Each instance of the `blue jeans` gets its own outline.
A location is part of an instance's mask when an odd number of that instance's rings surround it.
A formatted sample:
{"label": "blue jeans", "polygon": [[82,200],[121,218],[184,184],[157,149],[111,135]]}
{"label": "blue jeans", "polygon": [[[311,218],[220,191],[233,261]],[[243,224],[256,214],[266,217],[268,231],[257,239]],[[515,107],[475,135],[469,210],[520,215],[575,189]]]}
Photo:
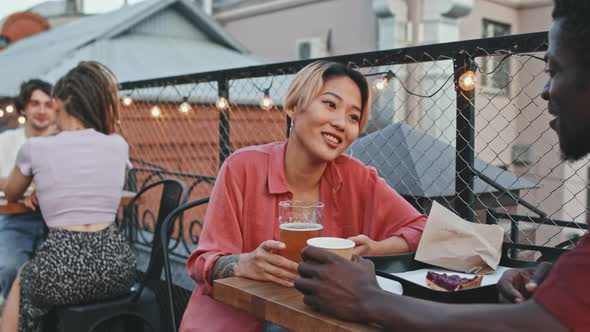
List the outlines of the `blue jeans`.
{"label": "blue jeans", "polygon": [[44,221],[40,213],[36,213],[12,215],[0,215],[0,293],[6,298],[19,268],[26,262],[31,259],[35,251],[40,245],[44,239],[45,233]]}

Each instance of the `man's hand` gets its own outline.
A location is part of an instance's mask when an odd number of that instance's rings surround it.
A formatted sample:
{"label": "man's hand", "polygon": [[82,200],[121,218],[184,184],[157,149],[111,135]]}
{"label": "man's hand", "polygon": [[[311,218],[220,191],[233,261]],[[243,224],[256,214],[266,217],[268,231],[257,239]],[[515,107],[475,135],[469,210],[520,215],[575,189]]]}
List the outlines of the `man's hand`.
{"label": "man's hand", "polygon": [[293,287],[293,280],[297,277],[296,273],[298,264],[281,256],[273,252],[285,249],[285,244],[281,242],[272,240],[263,241],[254,251],[245,254],[241,254],[241,256],[235,270],[235,275],[255,280],[270,281],[286,287]]}
{"label": "man's hand", "polygon": [[381,290],[377,282],[373,263],[354,255],[352,262],[331,252],[319,248],[308,246],[303,250],[302,255],[304,262],[299,264],[298,272],[302,276],[295,280],[295,286],[304,296],[304,303],[316,310],[326,312],[344,320],[367,321],[371,315],[368,307],[369,299]]}
{"label": "man's hand", "polygon": [[505,272],[498,283],[499,296],[500,302],[511,303],[521,303],[530,298],[539,285],[541,284],[549,273],[552,267],[551,263],[543,262],[534,268],[520,269],[512,269]]}

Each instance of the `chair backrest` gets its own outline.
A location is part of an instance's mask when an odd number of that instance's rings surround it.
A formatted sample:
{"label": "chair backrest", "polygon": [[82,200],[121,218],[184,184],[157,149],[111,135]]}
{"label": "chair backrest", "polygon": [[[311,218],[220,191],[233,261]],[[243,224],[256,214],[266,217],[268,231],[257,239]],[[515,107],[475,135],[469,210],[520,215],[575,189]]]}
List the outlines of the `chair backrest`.
{"label": "chair backrest", "polygon": [[162,192],[159,204],[159,208],[156,220],[152,245],[148,266],[145,275],[140,284],[140,290],[137,294],[137,298],[146,284],[152,282],[158,282],[164,265],[161,239],[159,235],[164,221],[169,214],[180,205],[185,203],[188,199],[188,190],[186,186],[182,181],[175,179],[164,179],[148,185],[138,192],[125,208],[125,217],[129,222],[134,214],[136,207],[134,206],[135,202],[147,193],[156,190],[156,188],[161,188]]}
{"label": "chair backrest", "polygon": [[169,251],[168,247],[171,234],[174,230],[174,221],[182,216],[184,212],[193,208],[200,206],[209,202],[209,197],[189,202],[179,206],[166,217],[162,224],[159,235],[162,246],[162,252],[164,260],[165,279],[167,287],[168,305],[170,313],[171,331],[177,331],[180,318],[185,308],[181,308],[182,310],[175,311],[174,300],[172,294],[172,276],[169,255]]}
{"label": "chair backrest", "polygon": [[546,261],[553,262],[557,260],[560,255],[569,251],[565,248],[571,247],[576,244],[574,240],[567,240],[551,247],[540,245],[519,243],[519,236],[521,223],[526,223],[538,225],[549,225],[567,228],[571,228],[588,231],[588,225],[571,221],[566,221],[551,219],[544,217],[539,217],[500,212],[495,211],[492,209],[487,209],[486,224],[498,224],[500,220],[506,220],[510,225],[510,229],[507,234],[511,241],[503,243],[503,256],[513,258],[517,256],[519,250],[535,251],[541,254],[537,261]]}

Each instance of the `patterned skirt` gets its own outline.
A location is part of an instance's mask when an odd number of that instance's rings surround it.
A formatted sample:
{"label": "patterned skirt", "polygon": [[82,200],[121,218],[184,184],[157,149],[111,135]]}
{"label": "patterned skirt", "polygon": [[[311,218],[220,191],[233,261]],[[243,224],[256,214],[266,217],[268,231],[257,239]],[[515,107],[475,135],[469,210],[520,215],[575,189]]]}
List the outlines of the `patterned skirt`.
{"label": "patterned skirt", "polygon": [[136,279],[136,259],[127,241],[114,224],[105,229],[95,232],[79,232],[56,229],[51,229],[47,239],[37,252],[35,257],[24,266],[21,273],[19,332],[42,332],[43,318],[55,306],[87,303],[112,298],[126,293]]}

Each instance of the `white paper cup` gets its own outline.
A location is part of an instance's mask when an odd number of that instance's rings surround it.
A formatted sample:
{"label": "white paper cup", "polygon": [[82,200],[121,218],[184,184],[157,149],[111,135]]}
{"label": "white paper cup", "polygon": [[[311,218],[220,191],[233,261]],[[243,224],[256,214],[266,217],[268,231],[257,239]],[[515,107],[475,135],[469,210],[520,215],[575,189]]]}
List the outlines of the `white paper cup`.
{"label": "white paper cup", "polygon": [[339,255],[349,260],[351,260],[355,243],[352,241],[347,239],[331,237],[318,237],[307,240],[307,245],[320,248],[330,251]]}

